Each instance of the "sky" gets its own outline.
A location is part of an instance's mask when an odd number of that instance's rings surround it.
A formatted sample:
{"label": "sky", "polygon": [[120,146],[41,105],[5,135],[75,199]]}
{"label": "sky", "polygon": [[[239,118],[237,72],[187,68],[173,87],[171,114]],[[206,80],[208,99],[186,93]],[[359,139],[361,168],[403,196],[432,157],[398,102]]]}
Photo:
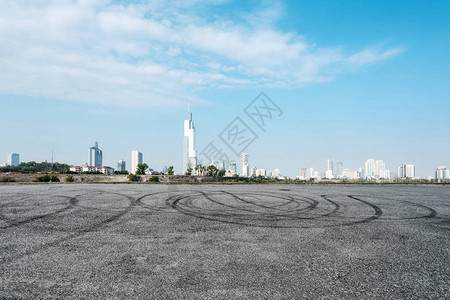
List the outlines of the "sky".
{"label": "sky", "polygon": [[[103,152],[104,165],[115,167],[119,158],[131,163],[131,150],[138,149],[143,153],[145,162],[156,171],[172,164],[179,173],[182,169],[183,141],[183,125],[189,103],[197,133],[197,149],[199,153],[211,142],[228,154],[230,160],[240,160],[218,136],[236,117],[240,117],[259,137],[244,150],[249,153],[250,166],[272,170],[278,167],[283,175],[298,176],[300,168],[311,167],[323,172],[328,158],[343,162],[344,168],[357,169],[369,158],[384,160],[387,168],[393,171],[401,164],[416,164],[417,176],[433,176],[437,166],[450,166],[450,1],[302,1],[191,1],[43,0],[2,0],[0,16],[0,115],[3,125],[0,135],[0,164],[12,152],[20,153],[22,161],[50,161],[52,150],[55,161],[78,165],[88,160],[88,150],[97,140]],[[283,112],[269,121],[263,131],[243,111],[263,91]]]}

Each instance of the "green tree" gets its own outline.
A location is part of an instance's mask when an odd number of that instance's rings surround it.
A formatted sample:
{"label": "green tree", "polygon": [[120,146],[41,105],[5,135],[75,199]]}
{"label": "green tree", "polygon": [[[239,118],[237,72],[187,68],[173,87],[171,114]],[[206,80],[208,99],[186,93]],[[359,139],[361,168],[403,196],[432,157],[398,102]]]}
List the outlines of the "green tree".
{"label": "green tree", "polygon": [[174,167],[173,166],[169,166],[168,171],[168,175],[174,175],[174,169],[173,171]]}
{"label": "green tree", "polygon": [[225,175],[226,171],[225,169],[222,169],[218,171],[218,175],[219,177],[223,177]]}
{"label": "green tree", "polygon": [[145,163],[141,163],[143,164],[138,164],[136,170],[135,174],[138,175],[145,175],[145,171],[148,167],[149,166]]}
{"label": "green tree", "polygon": [[207,168],[207,175],[212,177],[216,177],[218,172],[218,171],[217,167],[213,165],[209,165]]}
{"label": "green tree", "polygon": [[193,170],[190,166],[186,171],[185,175],[189,175],[188,176],[192,175],[192,172]]}
{"label": "green tree", "polygon": [[206,168],[204,165],[200,164],[195,167],[195,168],[197,172],[197,175],[202,176],[204,175],[204,172]]}

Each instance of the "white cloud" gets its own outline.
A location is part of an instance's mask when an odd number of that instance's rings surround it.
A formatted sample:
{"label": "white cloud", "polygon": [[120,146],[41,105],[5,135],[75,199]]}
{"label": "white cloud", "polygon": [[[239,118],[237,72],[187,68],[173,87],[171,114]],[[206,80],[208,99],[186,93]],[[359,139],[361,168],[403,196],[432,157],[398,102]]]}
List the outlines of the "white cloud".
{"label": "white cloud", "polygon": [[[6,2],[0,12],[0,91],[60,99],[118,105],[142,106],[175,105],[188,101],[203,101],[195,96],[195,90],[211,87],[218,88],[229,88],[247,86],[272,86],[295,87],[331,79],[339,72],[348,68],[357,68],[381,62],[401,52],[400,48],[387,49],[369,48],[359,52],[347,55],[337,48],[322,49],[307,43],[298,33],[278,31],[271,23],[282,15],[283,7],[279,3],[274,6],[267,5],[247,17],[247,22],[218,19],[206,19],[195,13],[193,6],[205,6],[199,1],[152,1],[148,3],[114,4],[109,1],[36,1],[16,0]],[[263,16],[270,21],[258,26],[251,16]],[[209,1],[209,5],[222,4],[227,1]]]}

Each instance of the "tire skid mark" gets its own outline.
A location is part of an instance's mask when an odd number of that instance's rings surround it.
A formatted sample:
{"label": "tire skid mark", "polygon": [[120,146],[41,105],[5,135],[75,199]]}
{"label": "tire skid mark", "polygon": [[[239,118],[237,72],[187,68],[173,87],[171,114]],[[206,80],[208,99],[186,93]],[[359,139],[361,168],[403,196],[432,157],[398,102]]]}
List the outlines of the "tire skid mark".
{"label": "tire skid mark", "polygon": [[[312,224],[306,225],[300,225],[294,221],[301,221],[314,220],[330,216],[340,210],[340,205],[325,195],[321,195],[324,200],[332,204],[335,208],[328,213],[312,217],[307,217],[296,214],[268,214],[230,205],[217,201],[212,198],[206,192],[199,192],[204,198],[224,207],[230,208],[233,210],[251,212],[251,214],[245,213],[228,213],[221,211],[208,210],[206,214],[204,209],[193,205],[195,195],[177,196],[173,196],[166,199],[166,205],[184,214],[202,219],[219,222],[254,227],[287,228],[320,228],[355,225],[370,222],[381,217],[383,213],[379,207],[369,202],[356,197],[357,196],[348,195],[349,198],[371,207],[375,210],[375,214],[369,217],[348,222],[342,222],[333,224],[317,225]],[[272,223],[277,221],[290,222],[288,225]],[[237,196],[237,200],[243,199],[232,193],[223,192],[232,196]],[[340,219],[347,219],[343,215]],[[254,204],[250,200],[248,204]]]}
{"label": "tire skid mark", "polygon": [[34,221],[39,220],[43,220],[63,212],[72,208],[76,206],[77,205],[77,201],[76,197],[63,196],[59,195],[54,195],[56,196],[65,198],[69,200],[69,203],[64,207],[58,210],[54,211],[50,213],[38,215],[20,221],[14,220],[12,220],[6,217],[2,214],[0,214],[0,218],[5,221],[9,223],[9,225],[0,227],[0,230],[14,227],[27,224]]}
{"label": "tire skid mark", "polygon": [[128,199],[130,202],[129,206],[120,212],[100,222],[92,224],[86,227],[68,235],[64,237],[62,237],[50,242],[41,244],[19,254],[11,256],[7,258],[3,257],[0,257],[0,262],[6,263],[20,258],[34,254],[49,248],[57,245],[63,242],[76,238],[88,233],[95,231],[101,227],[113,222],[117,220],[132,210],[135,206],[137,202],[133,197],[127,195],[116,193],[105,193],[106,194],[113,194],[122,196]]}

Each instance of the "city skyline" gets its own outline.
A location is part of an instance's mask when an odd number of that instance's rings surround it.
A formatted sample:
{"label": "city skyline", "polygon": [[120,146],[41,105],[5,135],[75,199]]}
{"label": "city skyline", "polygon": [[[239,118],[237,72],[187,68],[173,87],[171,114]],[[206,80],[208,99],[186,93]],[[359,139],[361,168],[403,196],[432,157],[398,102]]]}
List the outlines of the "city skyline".
{"label": "city skyline", "polygon": [[[0,151],[1,163],[12,152],[20,153],[21,161],[50,161],[53,148],[55,161],[76,165],[86,161],[86,146],[97,140],[104,152],[103,165],[115,167],[121,157],[128,161],[131,149],[138,149],[146,155],[146,164],[159,171],[166,165],[173,165],[178,172],[182,171],[183,163],[180,151],[183,135],[180,129],[180,120],[184,120],[188,103],[194,109],[198,151],[203,149],[236,117],[246,116],[242,111],[262,90],[283,110],[283,115],[264,130],[254,127],[257,138],[246,150],[251,158],[251,165],[269,170],[280,169],[282,174],[295,178],[301,168],[313,167],[321,172],[326,158],[344,162],[344,169],[357,170],[369,158],[383,159],[387,170],[395,173],[401,164],[415,164],[418,177],[433,176],[437,166],[449,166],[450,128],[445,125],[450,114],[450,71],[448,67],[450,13],[446,1],[394,3],[374,2],[364,5],[358,3],[326,1],[320,4],[300,1],[277,1],[270,3],[239,3],[231,1],[216,3],[167,3],[165,7],[135,2],[107,1],[94,5],[87,2],[70,3],[13,1],[5,5],[0,13],[0,23],[9,25],[0,29],[1,42],[8,46],[0,53],[0,96],[2,120],[11,128],[0,133]],[[241,157],[232,154],[230,159],[239,162]],[[110,22],[115,18],[124,22]],[[35,24],[27,28],[22,24]]]}

